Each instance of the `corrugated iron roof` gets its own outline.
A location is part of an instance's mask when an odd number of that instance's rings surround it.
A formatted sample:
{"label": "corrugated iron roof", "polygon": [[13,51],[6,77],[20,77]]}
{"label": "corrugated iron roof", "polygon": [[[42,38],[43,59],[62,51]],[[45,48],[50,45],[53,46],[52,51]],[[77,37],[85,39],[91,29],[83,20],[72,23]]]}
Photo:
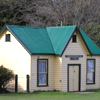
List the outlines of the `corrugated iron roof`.
{"label": "corrugated iron roof", "polygon": [[12,34],[13,32],[16,38],[17,37],[20,41],[20,43],[24,44],[27,49],[28,49],[31,54],[43,54],[41,53],[50,54],[55,54],[51,43],[48,35],[47,32],[46,28],[42,27],[36,27],[22,26],[11,25],[7,25],[7,26],[10,30]]}
{"label": "corrugated iron roof", "polygon": [[76,26],[61,26],[57,27],[47,27],[47,30],[51,41],[54,49],[56,55],[57,54],[58,55],[62,53],[62,49],[66,46],[66,42],[68,42],[70,38],[73,33],[74,29],[75,31]]}
{"label": "corrugated iron roof", "polygon": [[[5,29],[5,26],[15,37],[27,51],[31,54],[45,54],[62,55],[64,51],[64,50],[68,44],[71,38],[74,33],[74,32],[77,28],[77,26],[67,26],[51,27],[36,27],[26,26],[10,25],[6,25],[1,29],[0,33],[1,32]],[[100,50],[98,46],[81,30],[83,29],[80,29],[79,32],[85,43],[85,45],[86,45],[88,49],[92,56],[93,55],[100,55]]]}
{"label": "corrugated iron roof", "polygon": [[80,32],[86,44],[92,55],[100,55],[100,48],[92,41],[82,29],[80,29]]}

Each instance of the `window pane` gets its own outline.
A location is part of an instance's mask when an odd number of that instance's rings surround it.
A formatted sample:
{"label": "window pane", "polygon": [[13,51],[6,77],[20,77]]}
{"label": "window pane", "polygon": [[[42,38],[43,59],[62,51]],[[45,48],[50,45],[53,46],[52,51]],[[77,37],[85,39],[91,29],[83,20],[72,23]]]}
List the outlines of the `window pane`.
{"label": "window pane", "polygon": [[87,71],[94,71],[94,61],[88,61],[87,65],[88,63],[87,67]]}
{"label": "window pane", "polygon": [[47,83],[48,79],[48,71],[47,73],[48,69],[47,71],[48,65],[47,67],[48,63],[48,60],[44,60],[43,58],[43,60],[41,59],[39,60],[38,61],[38,78],[37,76],[38,80],[37,78],[38,82],[37,80],[37,86],[43,86],[47,85],[48,87],[48,81]]}
{"label": "window pane", "polygon": [[39,79],[38,82],[39,80],[39,84],[46,84],[46,74],[39,74]]}
{"label": "window pane", "polygon": [[93,83],[93,72],[88,72],[87,75],[87,83]]}
{"label": "window pane", "polygon": [[76,42],[76,35],[73,35],[72,42]]}
{"label": "window pane", "polygon": [[6,34],[6,41],[10,41],[10,34]]}
{"label": "window pane", "polygon": [[39,61],[39,72],[46,72],[46,61]]}

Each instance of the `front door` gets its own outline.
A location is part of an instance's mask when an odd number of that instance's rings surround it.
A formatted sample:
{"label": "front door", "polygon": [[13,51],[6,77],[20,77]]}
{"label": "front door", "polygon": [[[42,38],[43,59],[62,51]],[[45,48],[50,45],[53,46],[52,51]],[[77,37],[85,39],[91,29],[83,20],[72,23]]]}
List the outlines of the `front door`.
{"label": "front door", "polygon": [[79,65],[69,65],[68,67],[69,71],[68,69],[69,73],[68,77],[69,85],[68,83],[69,87],[68,85],[69,91],[79,91],[79,87],[80,83],[79,80],[80,82],[79,73]]}

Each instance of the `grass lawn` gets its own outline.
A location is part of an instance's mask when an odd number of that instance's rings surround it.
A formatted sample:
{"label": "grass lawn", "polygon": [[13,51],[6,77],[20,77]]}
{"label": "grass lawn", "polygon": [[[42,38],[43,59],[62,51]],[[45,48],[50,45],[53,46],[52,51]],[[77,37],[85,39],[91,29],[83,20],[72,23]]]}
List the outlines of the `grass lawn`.
{"label": "grass lawn", "polygon": [[27,93],[14,93],[4,94],[0,94],[0,100],[100,100],[100,90],[96,90],[98,91],[95,91],[95,93],[83,93],[85,94],[80,93],[76,93],[62,92],[41,92]]}

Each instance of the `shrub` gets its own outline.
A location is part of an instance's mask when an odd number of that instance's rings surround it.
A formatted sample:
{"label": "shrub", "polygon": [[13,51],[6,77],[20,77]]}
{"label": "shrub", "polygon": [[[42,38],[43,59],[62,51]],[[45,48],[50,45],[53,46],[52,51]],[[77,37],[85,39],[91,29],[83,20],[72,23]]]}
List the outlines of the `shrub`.
{"label": "shrub", "polygon": [[2,64],[0,67],[0,89],[5,88],[5,87],[9,82],[10,81],[13,79],[14,79],[14,75],[13,71],[7,68],[5,68]]}

